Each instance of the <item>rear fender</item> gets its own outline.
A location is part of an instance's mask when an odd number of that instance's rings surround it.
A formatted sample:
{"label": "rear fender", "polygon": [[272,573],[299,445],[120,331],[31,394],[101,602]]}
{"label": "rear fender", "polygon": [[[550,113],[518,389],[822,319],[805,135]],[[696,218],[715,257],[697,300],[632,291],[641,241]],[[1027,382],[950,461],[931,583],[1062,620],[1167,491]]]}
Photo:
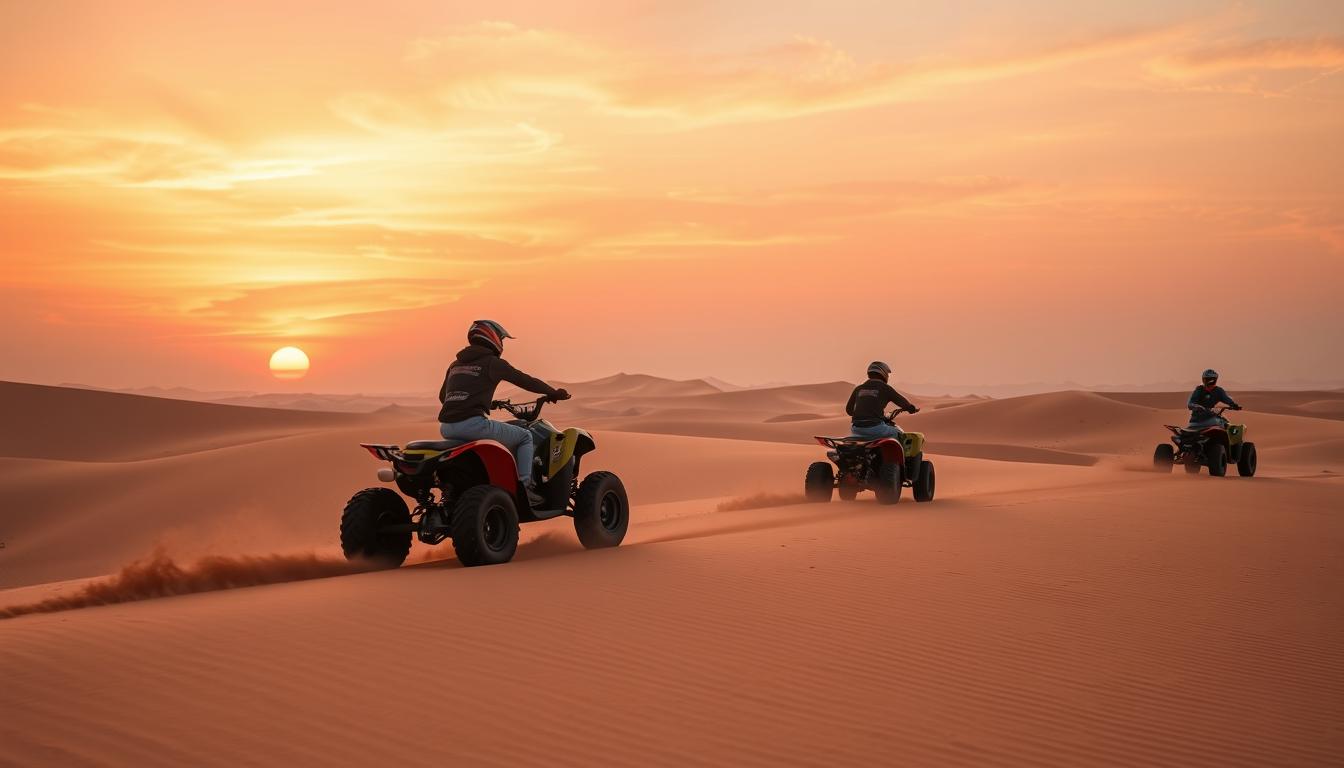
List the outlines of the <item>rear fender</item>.
{"label": "rear fender", "polygon": [[895,438],[887,437],[867,443],[865,447],[878,450],[881,454],[884,463],[895,463],[903,466],[905,456],[904,447],[901,441]]}
{"label": "rear fender", "polygon": [[511,452],[500,443],[489,440],[481,440],[465,444],[449,451],[442,461],[447,462],[465,462],[474,461],[478,462],[489,483],[506,491],[512,496],[517,492],[518,484],[515,461]]}

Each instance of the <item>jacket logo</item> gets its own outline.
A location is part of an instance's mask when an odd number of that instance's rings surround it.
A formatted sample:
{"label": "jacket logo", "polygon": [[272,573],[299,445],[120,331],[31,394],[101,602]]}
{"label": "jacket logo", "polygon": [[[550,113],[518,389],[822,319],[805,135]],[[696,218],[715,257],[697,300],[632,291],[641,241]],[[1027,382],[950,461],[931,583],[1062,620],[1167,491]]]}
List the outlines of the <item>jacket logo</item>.
{"label": "jacket logo", "polygon": [[449,377],[460,375],[476,376],[479,377],[482,371],[482,366],[478,365],[458,365],[450,368],[448,372]]}

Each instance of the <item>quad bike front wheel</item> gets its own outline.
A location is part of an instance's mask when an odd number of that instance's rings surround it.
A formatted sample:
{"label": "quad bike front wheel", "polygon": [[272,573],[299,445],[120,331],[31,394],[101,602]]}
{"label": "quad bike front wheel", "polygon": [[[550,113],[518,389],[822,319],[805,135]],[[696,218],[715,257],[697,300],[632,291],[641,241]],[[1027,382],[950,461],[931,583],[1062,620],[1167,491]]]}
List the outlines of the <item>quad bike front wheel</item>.
{"label": "quad bike front wheel", "polygon": [[[347,560],[363,560],[384,568],[395,568],[401,565],[409,553],[412,540],[410,512],[404,499],[390,488],[374,487],[357,492],[345,506],[340,527],[342,550]],[[384,530],[394,527],[399,529],[392,531]]]}
{"label": "quad bike front wheel", "polygon": [[808,502],[830,502],[835,483],[834,471],[828,462],[814,462],[807,468],[805,483],[805,497]]}
{"label": "quad bike front wheel", "polygon": [[1191,457],[1186,460],[1183,466],[1187,474],[1197,474],[1201,471],[1202,464],[1197,458]]}
{"label": "quad bike front wheel", "polygon": [[935,472],[933,462],[926,460],[921,460],[918,473],[913,484],[913,492],[916,502],[929,502],[934,499],[935,491]]}
{"label": "quad bike front wheel", "polygon": [[1175,453],[1173,444],[1168,443],[1158,444],[1154,452],[1153,461],[1153,467],[1155,471],[1170,473],[1174,467],[1174,459]]}
{"label": "quad bike front wheel", "polygon": [[1258,460],[1256,448],[1254,443],[1248,442],[1242,444],[1239,454],[1237,464],[1238,474],[1243,477],[1251,477],[1255,475],[1257,468]]}
{"label": "quad bike front wheel", "polygon": [[895,463],[882,463],[878,470],[875,491],[879,504],[889,505],[898,503],[901,495],[903,482],[902,471],[902,465]]}
{"label": "quad bike front wheel", "polygon": [[584,547],[590,549],[619,546],[627,532],[629,521],[629,503],[623,484],[617,476],[610,472],[600,471],[589,474],[582,482],[575,498],[574,513],[574,525],[577,536]]}
{"label": "quad bike front wheel", "polygon": [[512,559],[517,549],[519,534],[518,517],[514,500],[505,490],[492,485],[476,485],[462,494],[455,505],[451,535],[454,549],[460,562],[467,567],[505,563]]}
{"label": "quad bike front wheel", "polygon": [[1221,477],[1226,476],[1228,461],[1226,446],[1220,443],[1213,443],[1206,449],[1206,463],[1208,467],[1210,476]]}

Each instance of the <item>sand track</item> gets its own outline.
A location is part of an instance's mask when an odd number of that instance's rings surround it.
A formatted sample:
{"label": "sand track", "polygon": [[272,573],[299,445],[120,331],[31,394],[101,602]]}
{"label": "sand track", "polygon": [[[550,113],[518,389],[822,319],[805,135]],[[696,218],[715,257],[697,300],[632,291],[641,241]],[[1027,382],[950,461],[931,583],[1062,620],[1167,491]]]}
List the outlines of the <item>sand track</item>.
{"label": "sand track", "polygon": [[[1261,483],[1139,475],[1137,480],[1053,491],[1004,490],[940,505],[854,503],[705,513],[650,522],[621,550],[555,554],[494,569],[416,568],[30,617],[1,624],[0,663],[11,673],[0,699],[10,716],[0,726],[10,758],[225,765],[247,756],[344,764],[393,760],[407,764],[528,762],[679,764],[701,760],[753,765],[870,762],[876,754],[925,765],[1038,764],[1324,765],[1344,749],[1334,715],[1344,690],[1339,606],[1328,597],[1344,566],[1318,557],[1341,541],[1329,482],[1278,480]],[[350,738],[354,722],[365,732],[406,730],[404,717],[438,712],[435,740]],[[1296,510],[1280,510],[1272,530],[1259,524],[1272,500],[1292,493]],[[90,738],[68,739],[57,723],[73,720],[98,725]]]}
{"label": "sand track", "polygon": [[[1081,392],[950,405],[908,419],[936,448],[983,457],[937,455],[940,497],[934,504],[796,503],[802,469],[824,452],[806,441],[828,421],[767,424],[739,393],[724,408],[714,393],[685,395],[714,405],[677,411],[656,380],[614,378],[609,387],[630,389],[667,419],[613,416],[593,428],[600,448],[585,469],[612,468],[624,477],[635,505],[628,542],[618,550],[582,551],[566,519],[527,526],[517,561],[499,568],[461,569],[447,547],[415,549],[407,567],[354,575],[334,550],[336,509],[377,467],[354,442],[424,437],[425,425],[401,412],[296,423],[252,421],[259,409],[141,411],[153,456],[0,458],[0,586],[0,607],[56,599],[58,611],[0,620],[0,763],[80,765],[395,764],[785,764],[1310,766],[1340,764],[1344,741],[1337,714],[1344,699],[1344,617],[1337,590],[1344,577],[1340,421],[1305,415],[1329,396],[1314,392],[1243,414],[1262,450],[1262,476],[1246,479],[1141,472],[1173,409]],[[772,394],[793,413],[828,413],[827,392]],[[108,582],[66,581],[116,571],[159,545],[170,555]],[[651,426],[692,435],[636,434]],[[561,425],[578,411],[553,410]]]}

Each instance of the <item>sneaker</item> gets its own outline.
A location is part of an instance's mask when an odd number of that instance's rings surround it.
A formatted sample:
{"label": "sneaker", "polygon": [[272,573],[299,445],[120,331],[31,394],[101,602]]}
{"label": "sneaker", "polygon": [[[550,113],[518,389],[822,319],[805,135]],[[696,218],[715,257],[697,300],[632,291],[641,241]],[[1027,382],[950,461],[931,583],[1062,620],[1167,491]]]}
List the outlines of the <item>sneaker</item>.
{"label": "sneaker", "polygon": [[537,492],[535,484],[531,480],[524,482],[524,486],[530,504],[533,509],[542,509],[547,501]]}

